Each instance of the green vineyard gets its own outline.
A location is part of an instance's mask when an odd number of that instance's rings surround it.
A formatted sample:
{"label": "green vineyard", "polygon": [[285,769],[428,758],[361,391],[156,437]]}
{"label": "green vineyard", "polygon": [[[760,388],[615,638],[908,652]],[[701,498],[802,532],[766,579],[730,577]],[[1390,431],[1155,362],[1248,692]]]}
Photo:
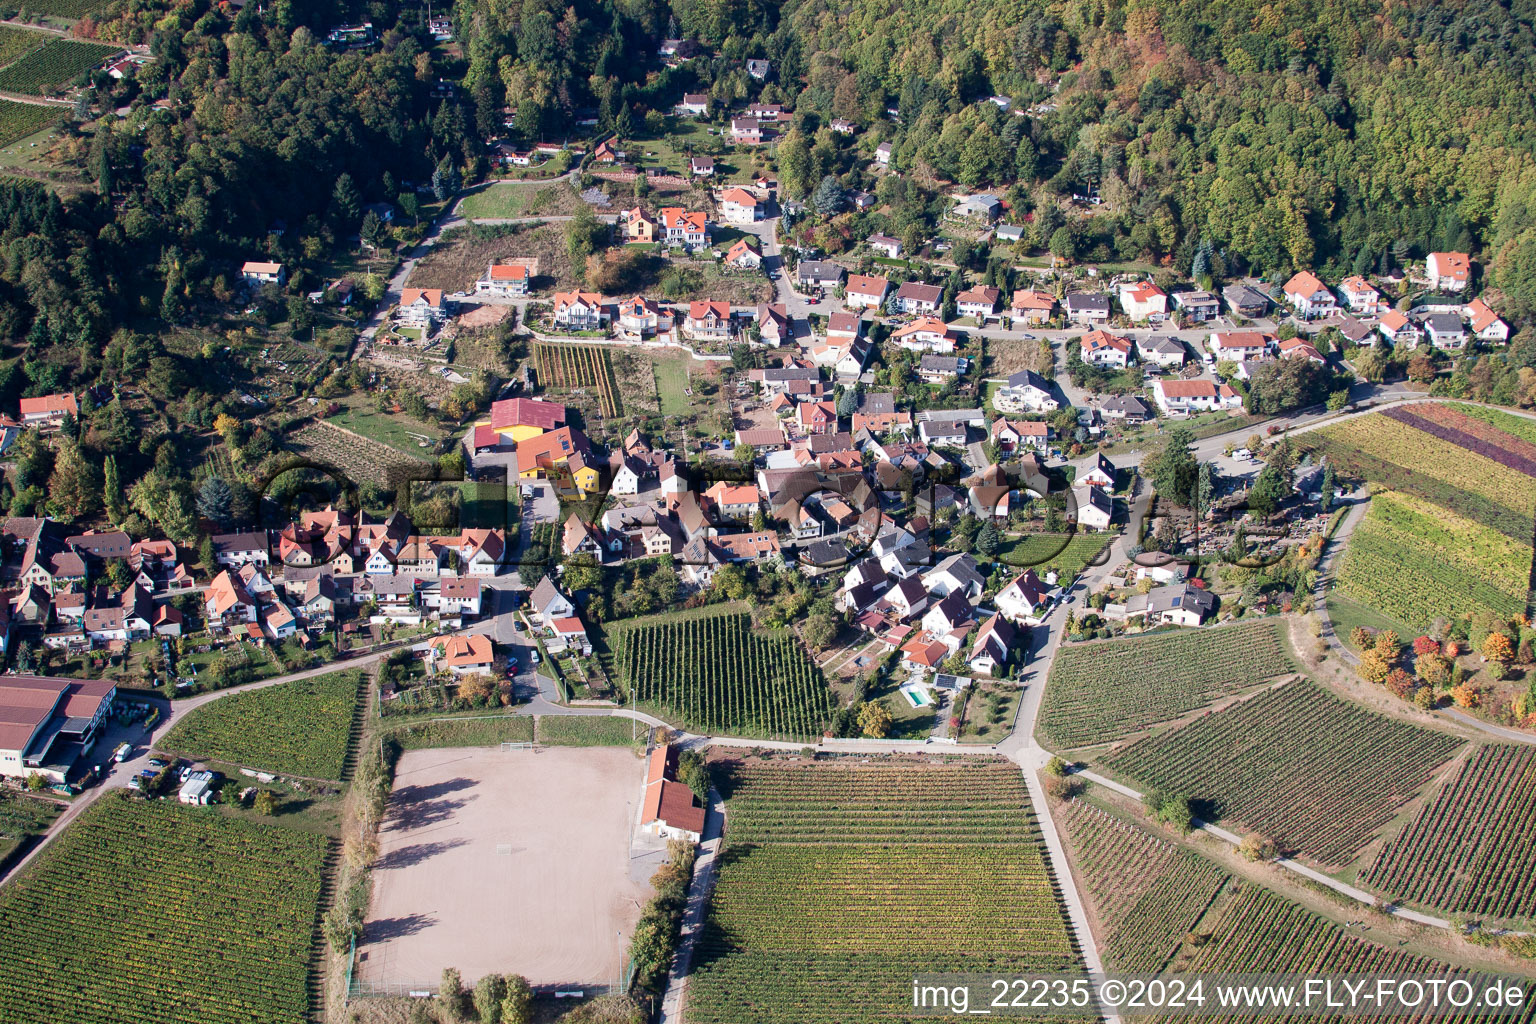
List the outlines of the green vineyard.
{"label": "green vineyard", "polygon": [[358,703],[361,672],[337,672],[230,695],[188,714],[172,728],[159,745],[168,751],[235,764],[318,779],[342,780]]}
{"label": "green vineyard", "polygon": [[1208,820],[1229,818],[1268,836],[1285,849],[1299,851],[1327,864],[1346,864],[1458,748],[1459,739],[1386,718],[1334,696],[1308,680],[1279,687],[1176,729],[1132,744],[1106,758],[1105,767],[1146,785],[1182,794],[1196,802],[1197,813]]}
{"label": "green vineyard", "polygon": [[113,55],[121,52],[121,47],[61,39],[56,39],[0,70],[0,91],[43,95],[71,82],[79,75],[94,68]]}
{"label": "green vineyard", "polygon": [[0,893],[0,926],[6,937],[7,956],[0,958],[0,1021],[94,1024],[152,1021],[163,1024],[304,1024],[310,1019],[310,964],[328,840],[313,834],[226,817],[212,809],[189,809],[174,803],[134,801],[109,797],[94,805]]}
{"label": "green vineyard", "polygon": [[831,697],[825,681],[792,632],[754,629],[750,614],[739,605],[713,607],[702,614],[631,620],[607,631],[607,639],[618,675],[626,689],[633,686],[637,701],[684,723],[692,731],[758,738],[809,739],[819,735],[831,712]]}
{"label": "green vineyard", "polygon": [[1060,750],[1116,741],[1157,723],[1169,721],[1249,686],[1295,671],[1277,619],[1266,619],[1215,630],[1185,631],[1063,648],[1054,661],[1041,706],[1038,735],[1043,744]]}
{"label": "green vineyard", "polygon": [[1480,748],[1403,831],[1384,846],[1362,880],[1394,896],[1451,912],[1515,919],[1536,918],[1536,747],[1495,745]]}
{"label": "green vineyard", "polygon": [[0,146],[7,146],[45,128],[59,120],[64,112],[64,108],[17,102],[0,98]]}
{"label": "green vineyard", "polygon": [[692,1024],[852,1024],[911,1019],[910,977],[917,971],[1058,972],[1080,966],[1019,769],[1006,760],[938,765],[909,762],[751,765],[737,768],[721,786],[728,799],[726,846],[689,986],[686,1019]]}
{"label": "green vineyard", "polygon": [[1074,868],[1078,881],[1097,910],[1097,937],[1108,970],[1129,974],[1155,974],[1165,966],[1227,881],[1227,876],[1213,864],[1081,800],[1073,800],[1056,817],[1058,823],[1076,851]]}

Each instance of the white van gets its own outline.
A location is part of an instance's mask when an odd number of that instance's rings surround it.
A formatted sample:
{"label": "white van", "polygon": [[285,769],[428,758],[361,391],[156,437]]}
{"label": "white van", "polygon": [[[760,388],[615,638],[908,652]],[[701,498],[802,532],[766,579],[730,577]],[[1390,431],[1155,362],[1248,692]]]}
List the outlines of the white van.
{"label": "white van", "polygon": [[115,749],[113,756],[113,760],[118,763],[122,763],[129,759],[132,751],[132,747],[129,743],[124,742]]}

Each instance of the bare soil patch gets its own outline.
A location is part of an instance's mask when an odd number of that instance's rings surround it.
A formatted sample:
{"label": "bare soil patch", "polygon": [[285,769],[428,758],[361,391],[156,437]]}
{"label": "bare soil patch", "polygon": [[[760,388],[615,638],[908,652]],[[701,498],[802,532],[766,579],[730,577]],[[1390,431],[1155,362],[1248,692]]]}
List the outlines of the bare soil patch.
{"label": "bare soil patch", "polygon": [[412,288],[439,288],[449,292],[470,291],[490,263],[520,257],[538,257],[539,274],[531,281],[534,291],[574,288],[577,283],[572,275],[563,222],[543,222],[523,225],[468,226],[449,229],[411,271],[406,283]]}
{"label": "bare soil patch", "polygon": [[629,748],[553,748],[506,751],[493,747],[412,751],[401,757],[373,875],[373,899],[357,966],[368,984],[421,984],[434,989],[443,968],[457,967],[468,984],[492,972],[516,972],[536,985],[586,985],[612,978],[650,888],[629,878],[630,841],[644,778],[644,764]]}

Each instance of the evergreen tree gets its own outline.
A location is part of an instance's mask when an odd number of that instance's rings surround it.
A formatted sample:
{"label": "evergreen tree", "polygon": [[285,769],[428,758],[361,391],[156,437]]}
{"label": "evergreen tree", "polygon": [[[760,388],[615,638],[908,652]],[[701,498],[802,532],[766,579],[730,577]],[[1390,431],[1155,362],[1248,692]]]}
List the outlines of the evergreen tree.
{"label": "evergreen tree", "polygon": [[362,198],[350,174],[343,173],[337,178],[333,191],[331,208],[332,222],[338,229],[347,230],[358,224],[362,211]]}
{"label": "evergreen tree", "polygon": [[846,203],[846,194],[833,175],[825,175],[821,180],[815,191],[812,202],[817,211],[825,216],[831,216],[841,212]]}
{"label": "evergreen tree", "polygon": [[198,513],[221,527],[230,521],[233,498],[231,487],[221,476],[211,475],[204,482],[198,493],[196,504]]}

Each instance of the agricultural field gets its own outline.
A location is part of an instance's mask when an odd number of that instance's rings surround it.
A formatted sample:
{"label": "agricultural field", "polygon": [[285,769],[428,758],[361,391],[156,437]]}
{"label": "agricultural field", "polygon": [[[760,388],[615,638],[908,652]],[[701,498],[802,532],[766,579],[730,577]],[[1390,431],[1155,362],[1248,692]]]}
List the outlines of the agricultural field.
{"label": "agricultural field", "polygon": [[364,673],[337,672],[262,688],[235,693],[193,711],[177,723],[157,745],[174,753],[311,778],[338,780],[343,778]]}
{"label": "agricultural field", "polygon": [[649,706],[699,732],[779,739],[810,739],[819,735],[832,710],[830,692],[819,671],[791,631],[754,629],[750,612],[740,604],[712,607],[697,615],[667,615],[624,621],[607,630],[606,639],[618,678],[626,689],[633,687],[639,703]]}
{"label": "agricultural field", "polygon": [[1492,745],[1480,748],[1401,833],[1387,843],[1361,879],[1393,896],[1452,913],[1527,920],[1536,916],[1536,748],[1528,746]]}
{"label": "agricultural field", "polygon": [[341,410],[325,421],[401,452],[408,458],[430,459],[433,447],[446,434],[439,423],[419,420],[403,410],[382,413],[369,402],[360,401],[350,402],[343,401]]}
{"label": "agricultural field", "polygon": [[500,183],[491,185],[465,196],[458,206],[458,214],[467,220],[496,219],[507,219],[542,216],[568,216],[574,213],[580,200],[568,183],[563,181],[549,184],[541,183],[519,184]]}
{"label": "agricultural field", "polygon": [[1018,767],[1001,759],[937,765],[883,759],[873,763],[751,763],[734,766],[720,785],[728,800],[726,844],[689,984],[687,1013],[690,1024],[848,1024],[909,1019],[893,1010],[907,1001],[912,974],[930,971],[1060,972],[1081,966]]}
{"label": "agricultural field", "polygon": [[73,81],[79,75],[97,66],[113,55],[121,52],[121,47],[57,38],[0,69],[0,91],[37,95],[46,95]]}
{"label": "agricultural field", "polygon": [[1282,850],[1298,851],[1324,864],[1346,865],[1458,748],[1459,739],[1383,717],[1334,696],[1310,681],[1299,681],[1276,688],[1174,730],[1144,739],[1113,753],[1102,762],[1108,769],[1145,785],[1188,796],[1204,820],[1228,819],[1270,837]]}
{"label": "agricultural field", "polygon": [[1448,403],[1448,407],[1468,418],[1478,420],[1504,433],[1524,441],[1536,444],[1536,421],[1525,417],[1487,407],[1457,403]]}
{"label": "agricultural field", "polygon": [[1279,619],[1262,619],[1217,629],[1183,631],[1064,647],[1054,661],[1041,706],[1037,734],[1044,745],[1062,750],[1116,741],[1154,725],[1173,720],[1212,702],[1295,670]]}
{"label": "agricultural field", "polygon": [[328,841],[320,835],[223,815],[214,810],[108,796],[89,809],[0,893],[0,923],[12,954],[0,959],[0,1019],[11,1021],[69,1021],[73,1024],[116,1024],[131,1020],[153,1020],[162,1024],[305,1024],[310,1018],[311,963]]}
{"label": "agricultural field", "polygon": [[71,19],[77,19],[103,10],[107,5],[106,0],[28,0],[25,9],[33,13]]}
{"label": "agricultural field", "polygon": [[1336,575],[1338,589],[1345,595],[1377,609],[1423,632],[1439,617],[1462,618],[1485,608],[1508,620],[1525,612],[1532,554],[1530,547],[1485,526],[1411,495],[1389,491],[1373,496],[1366,515],[1354,531]]}
{"label": "agricultural field", "polygon": [[1107,534],[1051,534],[1041,533],[1018,536],[1005,536],[997,555],[997,560],[1017,568],[1034,568],[1039,575],[1053,569],[1059,573],[1063,581],[1073,579],[1102,552],[1112,538]]}
{"label": "agricultural field", "polygon": [[1083,801],[1073,799],[1055,817],[1074,852],[1074,873],[1096,915],[1095,934],[1108,970],[1128,974],[1157,974],[1168,962],[1229,879],[1217,865]]}
{"label": "agricultural field", "polygon": [[608,348],[604,346],[575,345],[560,343],[534,343],[533,356],[540,382],[544,387],[564,390],[591,389],[598,397],[601,414],[606,417],[620,417],[624,411]]}
{"label": "agricultural field", "polygon": [[18,102],[0,99],[0,147],[7,146],[39,131],[60,120],[65,108]]}
{"label": "agricultural field", "polygon": [[0,792],[0,865],[4,865],[13,852],[19,848],[28,838],[45,832],[62,810],[63,805],[52,800],[30,797],[6,790]]}
{"label": "agricultural field", "polygon": [[389,467],[420,467],[426,464],[396,449],[337,427],[324,421],[312,421],[284,437],[284,447],[299,455],[339,470],[352,482],[373,481],[380,484],[390,484]]}

